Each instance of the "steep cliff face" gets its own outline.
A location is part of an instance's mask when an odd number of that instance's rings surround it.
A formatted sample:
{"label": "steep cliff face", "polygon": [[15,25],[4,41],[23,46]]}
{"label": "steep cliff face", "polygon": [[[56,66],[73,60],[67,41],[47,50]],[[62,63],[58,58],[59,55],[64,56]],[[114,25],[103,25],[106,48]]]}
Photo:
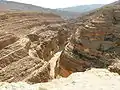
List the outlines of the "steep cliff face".
{"label": "steep cliff face", "polygon": [[100,68],[108,68],[108,66],[110,70],[113,71],[120,73],[119,67],[120,53],[120,5],[118,4],[112,4],[114,5],[109,5],[102,8],[93,12],[92,12],[85,16],[78,18],[76,22],[78,27],[76,31],[71,37],[68,44],[66,45],[65,49],[60,58],[60,74],[63,76],[67,76],[73,72],[84,71],[89,68],[93,67]]}
{"label": "steep cliff face", "polygon": [[25,81],[29,83],[33,83],[46,82],[56,76],[52,77],[50,73],[51,69],[51,67],[50,67],[52,63],[50,63],[51,58],[53,57],[55,53],[61,51],[65,45],[70,33],[69,34],[70,30],[69,28],[66,28],[66,25],[62,19],[58,16],[51,14],[45,14],[25,12],[3,12],[2,14],[1,12],[0,23],[0,49],[0,82],[10,82]]}

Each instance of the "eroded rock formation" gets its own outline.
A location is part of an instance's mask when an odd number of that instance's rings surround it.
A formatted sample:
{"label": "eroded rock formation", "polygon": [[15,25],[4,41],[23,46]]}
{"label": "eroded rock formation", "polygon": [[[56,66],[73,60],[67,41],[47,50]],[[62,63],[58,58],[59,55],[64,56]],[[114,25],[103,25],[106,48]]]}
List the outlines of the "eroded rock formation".
{"label": "eroded rock formation", "polygon": [[[92,12],[85,16],[78,18],[76,22],[78,27],[75,33],[74,33],[66,46],[64,51],[61,56],[60,61],[60,75],[65,76],[65,77],[69,75],[74,72],[83,71],[92,67],[101,68],[108,68],[108,66],[110,70],[113,71],[120,73],[119,67],[120,67],[118,63],[119,63],[120,57],[120,5],[118,4],[114,5],[109,5],[102,8],[93,12]],[[80,23],[81,22],[83,23]]]}
{"label": "eroded rock formation", "polygon": [[75,72],[85,71],[91,68],[107,68],[111,71],[116,72],[120,74],[120,37],[120,8],[119,4],[112,4],[114,5],[109,5],[102,8],[98,10],[91,12],[88,14],[70,22],[65,21],[58,16],[52,14],[48,14],[29,12],[4,12],[0,14],[0,51],[0,82],[13,82],[24,81],[29,83],[33,83],[46,82],[56,77],[58,74],[62,76],[66,77]]}
{"label": "eroded rock formation", "polygon": [[0,82],[12,82],[25,81],[29,83],[33,83],[46,82],[49,80],[55,77],[55,76],[52,77],[50,74],[51,67],[50,67],[52,63],[50,63],[51,58],[55,55],[54,54],[62,50],[66,43],[68,36],[69,38],[70,33],[70,29],[66,28],[66,23],[58,16],[51,14],[30,13],[19,12],[4,12],[0,17],[0,32],[3,32],[1,33],[0,34]]}

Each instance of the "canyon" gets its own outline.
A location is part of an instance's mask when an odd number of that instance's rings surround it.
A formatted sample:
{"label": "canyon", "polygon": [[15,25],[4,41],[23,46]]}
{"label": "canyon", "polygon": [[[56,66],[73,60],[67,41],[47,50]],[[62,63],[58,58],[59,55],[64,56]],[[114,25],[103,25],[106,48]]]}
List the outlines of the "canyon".
{"label": "canyon", "polygon": [[106,89],[115,90],[119,90],[120,88],[118,83],[120,82],[120,75],[119,77],[120,71],[120,2],[118,1],[111,4],[104,6],[101,8],[90,12],[85,14],[86,15],[81,16],[76,19],[69,20],[65,20],[59,16],[51,13],[26,12],[22,11],[1,11],[0,14],[0,83],[0,90],[61,90],[80,90],[78,89],[89,90],[93,89],[96,90],[108,90]]}
{"label": "canyon", "polygon": [[4,82],[10,82],[25,81],[29,83],[33,83],[46,82],[51,79],[50,72],[50,62],[53,63],[49,60],[54,56],[54,54],[62,50],[63,47],[65,46],[67,39],[69,36],[70,29],[66,28],[66,24],[59,16],[52,14],[33,13],[19,12],[3,12],[1,15],[0,26],[1,24],[0,30],[1,34],[0,39],[1,44],[0,45],[0,82],[6,81]]}
{"label": "canyon", "polygon": [[[105,6],[98,10],[92,12],[82,17],[79,17],[76,21],[78,27],[77,28],[75,32],[71,37],[68,44],[66,45],[64,50],[61,56],[60,57],[60,75],[64,76],[65,77],[69,76],[71,73],[76,72],[84,71],[93,67],[96,68],[107,68],[111,71],[116,72],[120,74],[119,59],[120,61],[120,34],[119,36],[120,30],[119,23],[120,25],[120,4],[118,3],[110,5],[106,6]],[[80,23],[81,22],[83,23]]]}

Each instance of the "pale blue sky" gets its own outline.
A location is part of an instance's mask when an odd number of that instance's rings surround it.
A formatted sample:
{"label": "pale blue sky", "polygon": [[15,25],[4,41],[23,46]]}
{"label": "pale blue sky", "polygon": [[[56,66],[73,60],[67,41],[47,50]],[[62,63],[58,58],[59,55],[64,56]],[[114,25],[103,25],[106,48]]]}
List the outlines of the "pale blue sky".
{"label": "pale blue sky", "polygon": [[80,5],[84,5],[88,4],[86,5],[91,4],[107,4],[118,0],[7,0],[9,1],[13,1],[20,2],[24,3],[31,4],[43,7],[55,9],[56,8],[62,8],[74,6]]}

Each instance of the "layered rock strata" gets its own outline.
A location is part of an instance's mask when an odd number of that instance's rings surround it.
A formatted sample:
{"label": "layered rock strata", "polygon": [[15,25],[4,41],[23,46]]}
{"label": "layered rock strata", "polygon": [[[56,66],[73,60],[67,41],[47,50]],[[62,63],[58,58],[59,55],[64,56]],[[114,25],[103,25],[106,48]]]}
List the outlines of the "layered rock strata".
{"label": "layered rock strata", "polygon": [[[54,55],[55,54],[63,49],[69,36],[70,29],[67,28],[66,25],[62,19],[58,16],[51,14],[30,13],[21,12],[6,12],[8,13],[3,13],[0,17],[0,43],[0,82],[12,82],[25,81],[29,83],[33,83],[46,82],[56,77],[56,73],[53,77],[50,73],[51,69],[51,65],[50,61],[51,59]],[[53,67],[56,67],[57,63],[56,65]],[[55,73],[54,71],[53,75]]]}
{"label": "layered rock strata", "polygon": [[[118,5],[109,5],[88,14],[88,15],[78,18],[76,22],[78,27],[76,30],[76,31],[71,37],[71,38],[65,48],[60,58],[60,75],[67,77],[68,76],[72,73],[74,72],[83,71],[92,67],[99,68],[108,68],[108,66],[110,70],[113,71],[120,73],[119,67],[120,53],[120,6]],[[83,23],[80,23],[81,22]]]}

